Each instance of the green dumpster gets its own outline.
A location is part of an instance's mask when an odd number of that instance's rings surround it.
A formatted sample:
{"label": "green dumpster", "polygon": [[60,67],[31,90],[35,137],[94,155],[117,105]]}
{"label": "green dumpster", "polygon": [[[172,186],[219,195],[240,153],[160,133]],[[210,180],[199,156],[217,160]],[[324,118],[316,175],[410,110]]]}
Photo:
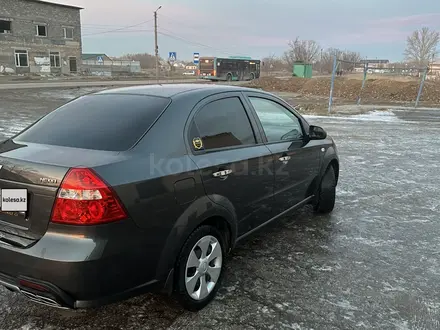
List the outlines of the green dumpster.
{"label": "green dumpster", "polygon": [[293,68],[293,76],[304,78],[312,78],[312,64],[305,63],[299,62],[301,63],[294,63]]}

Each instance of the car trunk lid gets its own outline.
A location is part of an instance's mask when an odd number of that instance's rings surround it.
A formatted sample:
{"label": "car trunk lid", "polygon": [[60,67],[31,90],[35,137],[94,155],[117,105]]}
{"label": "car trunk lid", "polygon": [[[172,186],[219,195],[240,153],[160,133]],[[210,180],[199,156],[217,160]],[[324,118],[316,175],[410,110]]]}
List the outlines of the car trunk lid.
{"label": "car trunk lid", "polygon": [[49,224],[53,205],[60,185],[68,170],[73,167],[92,167],[106,164],[120,159],[117,152],[101,151],[35,144],[19,144],[9,140],[0,145],[0,188],[3,193],[2,200],[8,191],[3,189],[25,189],[27,197],[27,211],[20,212],[0,210],[0,240],[11,245],[26,246],[42,237],[45,233]]}

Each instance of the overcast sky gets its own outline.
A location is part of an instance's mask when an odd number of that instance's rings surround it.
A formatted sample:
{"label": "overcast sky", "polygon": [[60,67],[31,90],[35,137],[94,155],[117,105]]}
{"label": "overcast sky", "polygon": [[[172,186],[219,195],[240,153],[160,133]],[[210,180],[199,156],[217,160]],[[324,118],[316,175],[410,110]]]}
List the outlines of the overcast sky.
{"label": "overcast sky", "polygon": [[[305,0],[225,0],[219,1],[159,0],[52,0],[56,2],[77,5],[85,8],[82,12],[83,38],[83,52],[105,53],[111,56],[117,56],[127,53],[154,52],[153,11],[162,4],[158,18],[160,56],[167,57],[169,51],[176,51],[178,59],[191,59],[194,51],[207,56],[243,55],[261,58],[273,53],[280,56],[287,47],[287,42],[298,36],[302,39],[313,39],[320,43],[323,48],[334,47],[360,52],[363,57],[388,59],[393,61],[402,59],[407,35],[414,30],[425,26],[440,30],[440,0]],[[107,31],[146,22],[134,27],[112,32]]]}

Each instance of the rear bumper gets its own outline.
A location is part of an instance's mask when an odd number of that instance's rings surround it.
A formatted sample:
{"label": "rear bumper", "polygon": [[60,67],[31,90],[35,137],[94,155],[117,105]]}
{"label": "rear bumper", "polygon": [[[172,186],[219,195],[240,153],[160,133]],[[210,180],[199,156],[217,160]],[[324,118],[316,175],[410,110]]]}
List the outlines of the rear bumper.
{"label": "rear bumper", "polygon": [[159,275],[156,271],[160,247],[149,243],[148,236],[131,222],[121,223],[108,224],[99,228],[88,228],[89,233],[83,234],[63,233],[62,227],[53,226],[42,238],[31,247],[24,249],[17,248],[0,243],[0,284],[15,292],[19,292],[27,296],[31,300],[55,307],[66,308],[83,308],[94,307],[128,298],[140,293],[159,290],[163,288],[167,279],[167,274]]}
{"label": "rear bumper", "polygon": [[51,283],[21,276],[16,278],[0,273],[0,284],[9,290],[16,293],[20,293],[33,302],[60,309],[76,309],[97,307],[129,298],[141,293],[146,292],[159,290],[163,287],[155,280],[122,292],[115,293],[110,296],[101,297],[93,300],[77,300]]}

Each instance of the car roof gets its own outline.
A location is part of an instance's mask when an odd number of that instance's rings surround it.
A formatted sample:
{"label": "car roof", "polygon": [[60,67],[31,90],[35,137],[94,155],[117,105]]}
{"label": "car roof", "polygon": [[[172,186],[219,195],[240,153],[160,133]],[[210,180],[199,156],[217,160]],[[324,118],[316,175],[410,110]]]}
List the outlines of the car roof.
{"label": "car roof", "polygon": [[242,91],[251,90],[251,89],[239,86],[221,85],[197,83],[187,83],[185,84],[160,84],[126,87],[110,89],[94,93],[97,94],[120,94],[143,95],[155,96],[171,98],[179,94],[195,92],[213,92],[213,93],[233,91]]}

